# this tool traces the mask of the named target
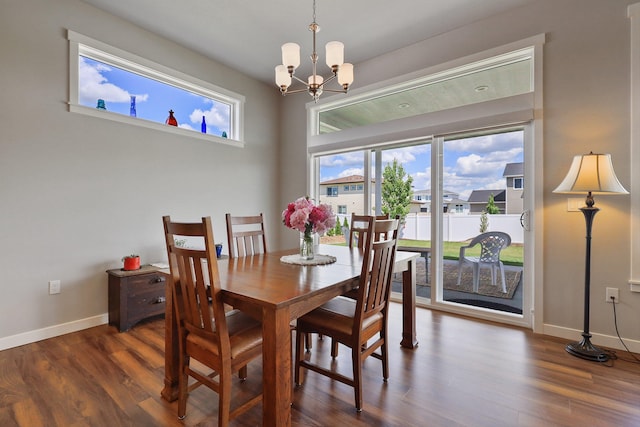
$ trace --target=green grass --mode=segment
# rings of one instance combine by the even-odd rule
[[[523,264],[523,246],[520,244],[513,244],[502,250],[500,258],[504,264],[522,266]],[[445,241],[443,244],[443,252],[444,259],[450,259],[457,260],[459,257],[459,248],[468,244],[468,242],[449,242]],[[418,247],[431,247],[431,241],[417,240],[405,240],[401,239],[398,243],[399,246]],[[478,256],[480,251],[479,244],[475,247],[465,252],[467,255],[474,256]]]
[[[523,246],[520,244],[511,244],[510,246],[502,250],[500,258],[505,265],[523,266]],[[458,260],[459,256],[459,248],[468,244],[468,242],[444,242],[443,246],[444,252],[444,259]],[[398,241],[398,246],[419,247],[430,247],[432,242],[424,240],[408,240],[402,239]],[[477,246],[470,250],[467,250],[466,254],[470,256],[478,256],[481,248]],[[346,246],[346,242],[342,241],[337,243],[330,243],[337,245]]]

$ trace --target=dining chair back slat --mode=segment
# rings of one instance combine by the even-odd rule
[[[249,216],[233,216],[227,212],[226,217],[227,232],[229,251],[229,257],[235,258],[259,254],[267,252],[263,213],[257,215]]]
[[[352,214],[349,232],[347,239],[348,246],[352,248],[356,247],[362,250],[366,241],[370,216]],[[389,219],[389,214],[385,215],[380,215],[375,217],[376,220],[384,220]],[[379,240],[381,236],[377,235],[375,240]]]

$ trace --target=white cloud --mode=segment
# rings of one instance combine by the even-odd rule
[[[209,110],[195,109],[189,116],[190,121],[199,127],[202,122],[202,118],[204,115],[207,126],[215,127],[224,131],[229,132],[229,113],[230,109],[227,105],[214,102],[210,100],[206,100],[213,103]]]
[[[413,179],[413,186],[414,190],[423,190],[430,189],[431,183],[431,169],[430,167],[422,171],[417,172],[412,174],[411,175]]]
[[[131,94],[136,96],[136,102],[145,102],[148,98],[148,94],[132,94],[125,90],[107,81],[109,80],[101,73],[111,71],[111,68],[103,64],[98,64],[94,66],[87,64],[84,58],[80,56],[79,67],[79,103],[85,105],[90,105],[96,103],[97,99],[102,99],[106,102],[125,103],[129,103]]]
[[[348,167],[353,166],[362,168],[364,162],[363,153],[361,150],[356,152],[352,152],[341,154],[325,156],[320,157],[320,167]]]
[[[345,177],[355,175],[364,175],[364,171],[363,168],[350,168],[342,171],[339,175],[339,177]]]
[[[486,153],[493,153],[503,151],[509,151],[519,148],[522,152],[522,132],[518,131],[519,132],[502,133],[448,141],[445,144],[447,150],[459,152],[472,152],[481,154]]]

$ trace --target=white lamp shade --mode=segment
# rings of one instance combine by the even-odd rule
[[[315,84],[320,85],[324,82],[323,77],[319,75],[312,75],[308,77],[308,81],[309,85]]]
[[[282,62],[285,67],[293,67],[295,70],[300,64],[300,46],[295,43],[286,43],[281,46],[282,52]]]
[[[292,80],[285,65],[279,65],[275,67],[275,78],[277,86],[280,87],[284,86],[288,88],[291,84]]]
[[[594,194],[628,194],[628,192],[620,183],[615,174],[609,154],[598,154],[590,153],[588,154],[575,156],[568,173],[559,186],[553,191],[554,193],[583,194],[590,192]]]
[[[337,74],[338,82],[342,85],[351,85],[354,80],[353,65],[350,63],[343,63],[340,67],[338,71],[338,76]]]
[[[330,68],[334,66],[341,66],[344,62],[344,44],[338,41],[331,41],[326,44],[326,63]]]

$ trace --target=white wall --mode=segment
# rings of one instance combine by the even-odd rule
[[[629,21],[627,17],[627,6],[637,0],[541,0],[533,4],[472,24],[356,65],[354,90],[412,72],[543,33],[547,35],[544,50],[544,110],[536,112],[537,117],[544,118],[542,188],[544,203],[535,207],[542,215],[545,227],[540,252],[544,267],[543,273],[535,285],[538,292],[544,291],[544,312],[539,306],[535,315],[543,319],[545,333],[568,336],[577,339],[582,328],[584,276],[584,221],[580,213],[566,212],[566,196],[551,193],[565,175],[572,156],[592,150],[611,153],[619,180],[629,188],[630,166],[630,98]],[[594,223],[592,257],[591,331],[612,338],[607,344],[615,343],[611,304],[605,303],[605,286],[619,287],[621,303],[618,307],[618,323],[624,338],[640,340],[640,324],[637,320],[640,309],[640,294],[630,293],[627,283],[629,276],[630,221],[628,196],[597,197],[597,204],[601,209]],[[305,139],[305,127],[295,125],[304,123],[300,101],[292,98],[285,100],[289,126],[284,130],[283,150],[297,150],[298,157],[291,157],[289,162],[303,162],[306,156],[299,147]],[[282,187],[284,192],[297,193],[297,183],[305,180],[304,172],[288,171],[288,176]]]
[[[274,249],[279,243],[281,205],[273,195],[278,193],[279,93],[272,88],[76,0],[4,0],[0,17],[0,86],[3,100],[0,104],[0,274],[0,348],[107,320],[107,268],[120,268],[122,255],[137,251],[147,263],[166,258],[160,217],[166,213],[179,220],[197,220],[203,216],[212,216],[216,241],[226,241],[224,213],[248,214],[264,211],[270,231],[269,242]],[[246,96],[245,149],[240,149],[68,112],[68,28]],[[47,284],[50,279],[61,279],[61,294],[49,296]]]

